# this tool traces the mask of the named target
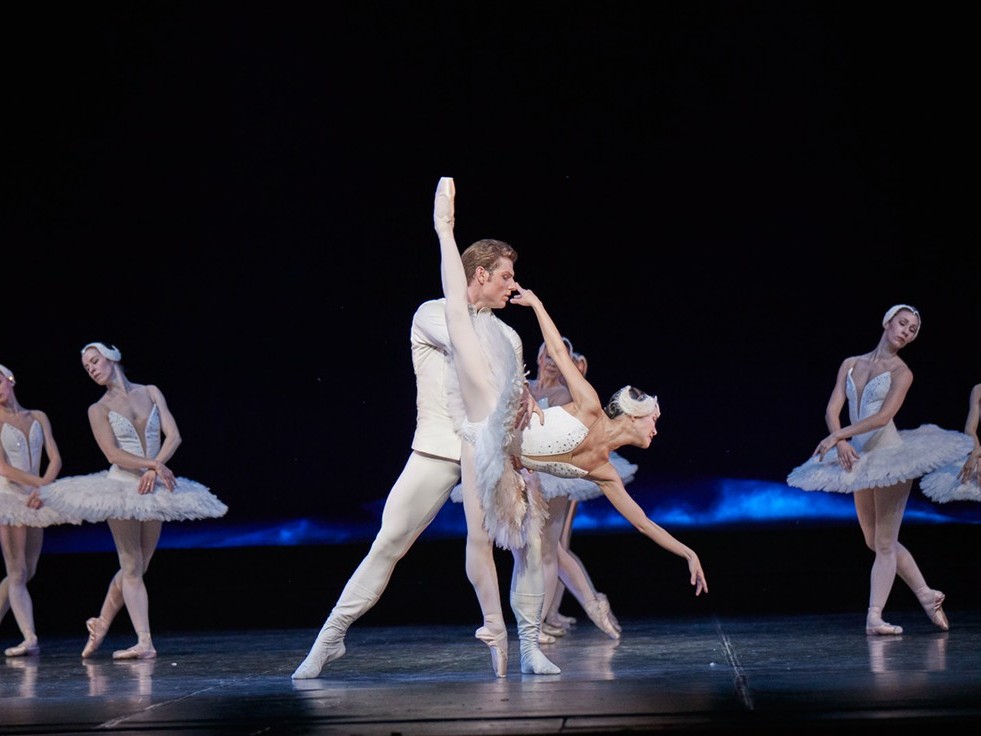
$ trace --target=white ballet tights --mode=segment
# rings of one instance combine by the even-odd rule
[[[412,452],[388,496],[382,513],[381,526],[368,553],[351,576],[321,630],[307,658],[294,675],[295,679],[316,677],[326,663],[344,655],[343,639],[350,626],[377,603],[388,584],[398,561],[404,556],[446,502],[452,489],[460,479],[460,465],[454,461]],[[487,626],[497,633],[505,631],[492,545],[482,525],[482,513],[474,517],[473,498],[469,503],[465,497],[464,504],[468,527],[466,554],[467,575],[474,587]]]
[[[158,544],[162,528],[162,521],[142,521],[126,519],[108,519],[108,524],[112,533],[121,567],[111,582],[100,615],[118,613],[117,584],[139,642],[139,646],[151,647],[148,596],[143,578]]]
[[[43,542],[43,529],[38,527],[13,526],[1,525],[0,530],[0,543],[7,573],[5,578],[0,582],[0,621],[8,610],[12,610],[26,645],[36,644],[37,639],[34,621],[32,600],[28,591],[27,584],[35,574]]]
[[[876,554],[870,577],[870,592],[869,607],[880,612],[884,609],[897,574],[917,595],[928,587],[924,577],[910,552],[898,540],[899,532],[906,503],[913,483],[909,481],[888,488],[868,489],[854,493],[855,506],[866,544]]]

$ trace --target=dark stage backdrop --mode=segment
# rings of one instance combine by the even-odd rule
[[[658,520],[700,524],[809,518],[830,499],[786,490],[782,480],[824,437],[823,411],[841,359],[875,346],[882,312],[897,301],[922,309],[923,335],[903,353],[916,378],[897,424],[963,428],[969,388],[981,379],[976,349],[978,234],[972,174],[978,163],[971,26],[953,3],[914,9],[821,2],[693,3],[399,6],[357,2],[310,9],[296,4],[178,3],[67,8],[10,18],[6,66],[2,362],[17,372],[21,403],[49,412],[65,460],[63,475],[93,472],[106,466],[89,433],[85,409],[100,393],[80,368],[78,350],[91,339],[120,346],[130,379],[162,387],[185,437],[172,467],[210,487],[231,506],[226,520],[178,526],[194,544],[276,544],[370,534],[408,451],[416,410],[407,332],[415,305],[440,293],[437,243],[431,227],[432,194],[439,175],[457,178],[459,242],[498,236],[518,248],[518,282],[539,292],[562,329],[590,360],[590,378],[604,397],[628,382],[660,395],[663,414],[653,447],[622,453],[641,466],[633,489]],[[501,315],[522,334],[531,366],[540,339],[530,311],[510,306]],[[928,508],[926,516],[976,518],[974,506]],[[593,511],[597,527],[610,522],[608,504]],[[79,530],[51,530],[56,541]]]

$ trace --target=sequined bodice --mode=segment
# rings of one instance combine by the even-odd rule
[[[537,417],[533,417],[529,426],[522,434],[521,446],[522,464],[527,468],[560,477],[571,478],[584,477],[589,472],[572,464],[572,454],[582,443],[588,434],[588,428],[574,416],[561,407],[549,407],[544,409],[545,420],[542,424]]]
[[[846,382],[846,396],[848,400],[850,423],[855,423],[879,411],[891,387],[891,374],[887,371],[874,376],[866,383],[860,399],[852,375],[852,369],[849,369]],[[851,442],[859,450],[888,445],[901,441],[893,421],[884,426],[884,427],[852,437]]]
[[[6,422],[0,429],[0,438],[9,463],[17,469],[35,474],[39,474],[43,441],[43,430],[36,420],[32,422],[27,438],[19,428]]]
[[[160,434],[160,422],[158,408],[154,404],[147,419],[145,430],[145,446],[136,428],[129,419],[114,411],[109,411],[108,418],[118,445],[122,450],[137,456],[153,458],[158,454],[161,445]]]

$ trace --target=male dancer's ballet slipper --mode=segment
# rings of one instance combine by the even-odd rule
[[[39,646],[36,642],[32,644],[28,644],[23,642],[17,646],[6,648],[3,653],[7,657],[14,657],[37,656],[39,653]]]
[[[99,617],[87,619],[86,626],[89,633],[89,638],[82,652],[82,658],[87,658],[93,655],[98,649],[106,636],[108,629],[108,625]]]
[[[148,659],[154,658],[158,655],[151,644],[138,644],[126,649],[113,652],[113,659],[117,660]]]
[[[916,593],[917,597],[927,616],[937,627],[944,631],[949,631],[949,623],[942,606],[945,599],[945,594],[940,591],[924,588]]]
[[[492,668],[496,676],[502,678],[507,677],[508,659],[508,638],[506,630],[496,634],[492,632],[489,628],[483,626],[475,631],[475,637],[485,643],[489,647],[491,655]]]
[[[902,627],[884,622],[881,615],[882,607],[870,607],[868,610],[866,628],[866,635],[899,635],[903,633]]]
[[[347,652],[344,642],[344,633],[338,629],[325,623],[317,637],[307,656],[292,674],[292,679],[313,679],[319,677],[323,667],[330,662],[340,658]]]

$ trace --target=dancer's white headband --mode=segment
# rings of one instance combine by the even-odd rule
[[[888,309],[883,317],[882,324],[883,328],[885,328],[894,316],[900,311],[904,309],[909,311],[917,317],[918,323],[918,327],[911,340],[916,338],[919,333],[919,329],[922,325],[922,319],[920,313],[915,307],[905,304],[896,304]]]
[[[121,352],[114,346],[107,346],[106,344],[99,342],[91,342],[84,346],[81,351],[84,355],[85,351],[90,348],[96,348],[102,355],[110,360],[117,362],[121,361]]]

